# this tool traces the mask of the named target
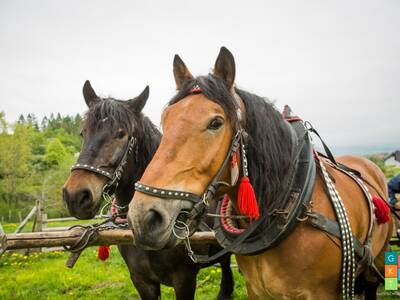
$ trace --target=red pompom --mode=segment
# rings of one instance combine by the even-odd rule
[[[104,261],[108,259],[110,254],[110,246],[99,246],[98,249],[98,256],[97,256],[100,260]]]
[[[250,217],[250,219],[256,219],[260,216],[257,202],[255,194],[253,187],[250,182],[248,177],[242,177],[239,187],[238,194],[238,207],[240,214],[245,215]]]
[[[377,220],[377,223],[380,224],[386,223],[390,221],[390,209],[388,205],[384,200],[377,196],[373,196],[373,203],[375,207],[375,208],[374,212]]]

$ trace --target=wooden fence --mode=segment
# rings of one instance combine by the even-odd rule
[[[13,234],[7,234],[6,235],[0,223],[0,257],[6,250],[27,249],[26,252],[35,251],[40,251],[44,250],[48,251],[59,250],[63,250],[63,246],[73,245],[80,237],[80,233],[81,229],[68,230],[70,227],[49,227],[48,224],[54,222],[74,221],[78,219],[72,217],[62,218],[57,218],[49,219],[43,209],[42,203],[38,200],[36,204],[18,226]],[[114,230],[102,231],[97,234],[96,238],[89,243],[87,246],[119,244],[133,244],[133,236],[131,230],[112,229]],[[215,237],[213,232],[199,232],[194,234],[191,240],[195,243],[216,243]],[[26,233],[21,233],[24,228],[33,217],[33,221],[32,232]],[[396,245],[400,245],[400,241],[396,236],[396,227],[393,233],[393,238],[390,243]],[[104,218],[104,216],[95,216],[99,219]]]
[[[48,218],[47,213],[45,213],[43,204],[41,200],[37,200],[35,205],[23,220],[19,224],[14,232],[16,236],[20,235],[22,237],[26,236],[22,232],[28,223],[33,219],[33,223],[31,232],[33,233],[56,232],[60,232],[68,230],[70,226],[53,227],[48,224],[56,222],[78,221],[78,219],[73,217],[57,218]],[[64,250],[63,249],[62,245],[57,245],[54,247],[50,246],[42,246],[46,248],[31,246],[29,247],[25,247],[27,252],[33,251],[37,252],[46,251]],[[0,246],[1,244],[1,238],[3,238],[3,244],[5,234],[3,229],[0,223]],[[99,215],[94,217],[97,219],[101,219],[105,217]],[[2,252],[0,248],[0,256],[4,251],[4,247]],[[9,250],[18,249],[10,247]]]

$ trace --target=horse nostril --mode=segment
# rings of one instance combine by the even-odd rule
[[[156,210],[152,209],[150,209],[147,214],[146,214],[144,219],[144,223],[147,228],[148,231],[153,231],[160,227],[163,223],[163,218],[161,214]]]
[[[91,201],[92,197],[91,192],[87,189],[83,189],[77,193],[77,202],[79,207],[82,207],[86,205],[86,206],[90,206],[91,205]]]

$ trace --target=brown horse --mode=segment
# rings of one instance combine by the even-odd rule
[[[77,163],[73,167],[63,189],[63,198],[71,214],[81,219],[89,219],[95,216],[101,204],[104,188],[111,181],[115,182],[108,188],[110,193],[115,192],[115,198],[119,213],[125,213],[134,193],[134,182],[142,176],[145,168],[153,156],[160,142],[161,135],[157,128],[142,112],[149,95],[148,87],[139,96],[127,101],[98,97],[88,81],[84,85],[83,91],[84,97],[89,109],[85,116],[82,132],[83,144]],[[186,300],[194,298],[196,286],[196,277],[200,269],[208,265],[195,263],[189,258],[183,246],[159,251],[150,251],[141,249],[131,245],[119,245],[118,248],[129,270],[132,282],[143,300],[155,300],[161,298],[160,284],[174,287],[176,299]],[[221,285],[218,299],[230,299],[234,285],[232,272],[230,266],[230,253],[217,261],[221,263],[222,275]],[[196,250],[208,254],[220,250],[219,246],[199,245]]]
[[[178,92],[164,111],[162,117],[163,136],[159,147],[139,182],[133,200],[130,204],[128,216],[134,230],[136,246],[160,250],[178,244],[175,224],[189,211],[193,214],[194,201],[183,200],[185,196],[197,199],[209,192],[210,186],[216,179],[232,184],[219,184],[217,190],[212,193],[214,199],[227,193],[237,212],[238,185],[231,169],[225,162],[231,151],[238,127],[243,127],[248,132],[247,147],[249,177],[254,189],[261,215],[267,214],[286,189],[288,175],[291,169],[294,142],[291,136],[290,126],[272,104],[260,97],[234,87],[235,63],[232,54],[223,46],[215,63],[213,74],[194,78],[178,56],[174,60],[174,74]],[[293,230],[282,240],[265,251],[250,256],[236,255],[237,261],[246,281],[249,299],[338,299],[340,295],[341,266],[342,256],[341,244],[339,239],[311,226],[304,214],[298,220]],[[331,165],[325,158],[321,158],[342,199],[350,221],[352,234],[363,243],[367,237],[370,218],[369,207],[362,189],[347,175]],[[337,160],[360,172],[371,194],[387,199],[387,190],[385,177],[376,165],[364,158],[352,156],[344,156]],[[392,222],[379,224],[374,220],[371,243],[372,259],[380,271],[384,271],[384,253],[388,248]],[[320,173],[316,173],[308,212],[318,212],[332,220],[337,220]],[[364,265],[357,268],[356,292],[364,291],[367,299],[375,299],[379,278],[371,268]],[[241,221],[238,226],[244,228],[252,224]],[[164,193],[171,193],[168,198]]]

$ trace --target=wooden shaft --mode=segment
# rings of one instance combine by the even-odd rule
[[[5,246],[7,250],[11,250],[29,248],[52,247],[63,246],[70,246],[75,244],[81,236],[83,230],[79,228],[66,231],[42,232],[35,232],[12,234],[6,234],[6,239]],[[98,232],[88,246],[105,245],[130,244],[134,244],[133,234],[131,230],[123,230],[120,229],[116,230],[107,230]],[[189,240],[194,244],[208,244],[206,243],[216,244],[215,236],[213,232],[197,232]]]

